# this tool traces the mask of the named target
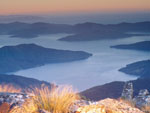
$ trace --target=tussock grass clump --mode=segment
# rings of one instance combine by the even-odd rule
[[[15,88],[13,85],[9,84],[3,84],[1,85],[0,86],[0,92],[4,92],[13,93],[20,93],[22,91],[21,88]]]
[[[41,85],[41,87],[39,88],[34,88],[32,92],[31,91],[27,93],[31,96],[31,97],[27,99],[21,107],[19,106],[14,107],[9,113],[39,113],[40,110],[44,110],[48,111],[52,113],[69,113],[71,105],[73,105],[75,101],[80,99],[79,95],[74,91],[73,90],[72,86],[66,86],[68,85],[56,87],[55,86],[51,88],[45,85]],[[11,86],[12,87],[7,86],[3,86],[5,87],[5,91],[10,92],[18,91],[19,92],[21,90],[14,90],[15,89]],[[13,90],[9,89],[9,88],[13,88]]]
[[[70,106],[77,100],[79,99],[79,95],[74,91],[73,90],[71,86],[63,86],[55,87],[50,90],[47,86],[43,86],[39,89],[40,88],[35,88],[33,92],[32,92],[34,96],[33,95],[33,100],[38,109],[43,109],[53,113],[68,113],[69,111]]]

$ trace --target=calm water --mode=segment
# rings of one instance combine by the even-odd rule
[[[113,81],[125,81],[129,80],[136,79],[136,77],[119,72],[118,69],[125,66],[125,65],[136,61],[148,59],[150,58],[150,53],[146,52],[135,51],[127,50],[121,50],[109,48],[109,46],[119,44],[127,44],[146,40],[150,40],[150,37],[146,36],[140,37],[135,37],[123,39],[115,40],[96,41],[78,42],[64,42],[58,41],[56,40],[62,37],[67,36],[67,34],[57,34],[55,35],[51,35],[39,36],[38,38],[28,39],[9,38],[9,36],[0,36],[0,46],[13,45],[15,45],[23,43],[35,43],[42,46],[49,48],[61,49],[70,50],[82,50],[93,54],[93,56],[88,59],[80,61],[73,62],[67,63],[53,64],[45,65],[43,66],[30,69],[24,70],[19,71],[14,73],[14,74],[35,78],[41,80],[45,80],[50,82],[54,82],[58,84],[70,84],[72,85],[80,91],[89,88],[93,86],[99,85]]]

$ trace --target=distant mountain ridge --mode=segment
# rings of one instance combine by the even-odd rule
[[[54,24],[39,22],[31,24],[27,23],[17,22],[13,22],[15,23],[6,23],[0,24],[0,34],[3,35],[11,35],[11,37],[26,38],[34,38],[40,36],[38,35],[53,34],[60,33],[64,33],[75,34],[65,37],[63,37],[59,40],[64,41],[85,41],[107,39],[115,39],[128,37],[133,36],[138,36],[149,35],[147,34],[135,34],[130,34],[127,32],[150,32],[150,22],[145,22],[129,23],[111,24],[106,25],[102,24],[92,23],[88,22],[80,24],[71,25],[63,24]]]
[[[0,49],[0,61],[1,59],[0,68],[0,73],[5,73],[17,71],[19,70],[31,68],[41,66],[46,64],[55,63],[61,63],[74,61],[81,60],[89,58],[92,54],[81,51],[77,51],[61,50],[46,48],[33,44],[19,44],[21,45],[13,46],[5,46],[1,48]]]
[[[133,34],[128,32],[150,32],[150,22],[145,22],[129,23],[112,24],[106,24],[108,25],[92,23],[86,22],[88,23],[78,24],[74,25],[75,30],[76,28],[77,33],[75,35],[67,36],[63,38],[59,39],[62,41],[72,41],[70,42],[77,41],[86,41],[97,40],[114,39],[125,38],[135,36],[141,36],[150,35],[148,34],[143,34],[137,33]]]
[[[47,21],[45,20],[49,19],[42,16],[28,15],[0,15],[0,23],[10,23],[15,22],[19,20],[19,21],[24,22],[30,23],[42,21]]]
[[[31,24],[30,23],[16,22],[12,22],[14,23],[2,24],[1,22],[0,27],[0,34],[3,35],[11,35],[11,37],[26,38],[34,38],[39,36],[40,35],[45,34],[43,35],[48,34],[64,33],[72,33],[71,29],[71,25],[61,24],[54,24],[39,22]]]

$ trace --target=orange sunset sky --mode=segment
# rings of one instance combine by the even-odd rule
[[[150,0],[0,0],[0,14],[4,15],[7,14],[23,14],[42,13],[59,13],[85,12],[120,12],[141,11],[150,11]]]

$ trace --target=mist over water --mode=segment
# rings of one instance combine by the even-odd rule
[[[123,67],[128,64],[131,63],[142,60],[145,60],[150,58],[150,53],[146,52],[128,50],[124,50],[114,49],[110,48],[111,45],[124,44],[126,44],[138,42],[146,40],[150,40],[149,36],[136,37],[120,39],[116,40],[101,40],[97,41],[77,42],[68,42],[58,41],[56,40],[60,38],[69,35],[67,34],[58,34],[54,35],[48,35],[40,36],[37,38],[29,39],[9,38],[9,36],[0,36],[0,46],[13,45],[15,45],[23,43],[34,43],[43,46],[43,47],[59,49],[70,50],[80,50],[88,52],[93,54],[93,56],[85,60],[78,61],[66,63],[52,64],[45,65],[43,66],[25,70],[23,70],[13,73],[14,74],[29,77],[35,78],[41,80],[45,80],[50,82],[54,82],[58,84],[70,84],[72,85],[80,91],[97,85],[102,85],[102,84],[114,81],[124,81],[136,79],[137,77],[125,74],[118,71],[121,67]]]

